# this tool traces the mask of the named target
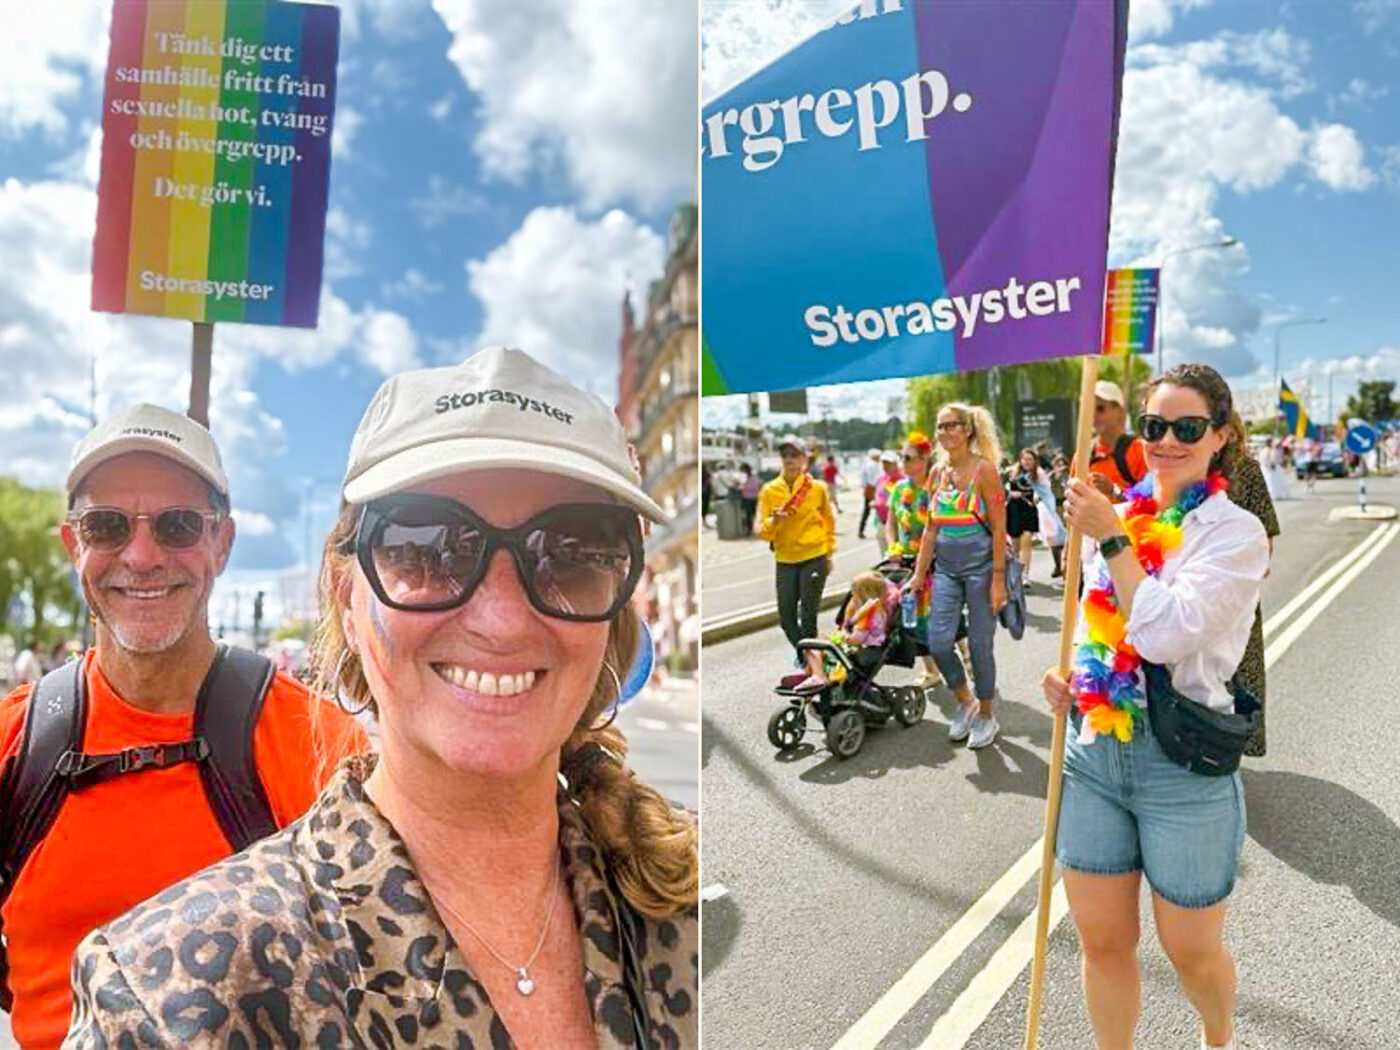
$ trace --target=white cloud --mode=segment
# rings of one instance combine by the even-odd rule
[[[1366,32],[1371,33],[1377,32],[1389,23],[1390,19],[1400,13],[1400,0],[1354,0],[1353,8]]]
[[[1133,42],[1166,35],[1172,29],[1177,13],[1207,6],[1212,0],[1134,0],[1130,5],[1129,20],[1129,36]]]
[[[106,62],[111,3],[100,0],[65,0],[36,9],[16,3],[6,4],[6,30],[0,37],[0,131],[16,134],[34,128],[56,135],[68,130],[71,122],[63,107],[78,96],[87,80],[99,79]]]
[[[488,207],[487,199],[481,194],[460,183],[453,182],[441,175],[434,173],[429,176],[428,186],[425,192],[409,201],[409,206],[424,229],[431,230],[453,218],[469,215],[483,211]]]
[[[1309,142],[1308,157],[1309,165],[1317,178],[1333,189],[1341,191],[1353,191],[1369,189],[1377,182],[1377,176],[1366,166],[1364,147],[1353,129],[1344,125],[1330,124],[1316,128],[1312,133]]]
[[[520,348],[610,402],[615,401],[621,300],[626,287],[642,285],[661,272],[664,255],[663,240],[655,231],[616,209],[591,222],[582,219],[572,208],[544,207],[533,210],[513,235],[484,258],[467,262],[468,286],[482,303],[485,319],[475,347],[502,345]]]
[[[1387,96],[1390,90],[1388,86],[1372,84],[1363,78],[1355,77],[1350,80],[1344,90],[1328,100],[1328,109],[1334,111],[1338,108],[1352,106],[1364,109],[1370,108],[1371,104]]]
[[[420,367],[416,336],[409,322],[402,315],[392,312],[371,309],[366,313],[362,336],[363,346],[361,352],[365,361],[386,376],[402,371]]]
[[[333,158],[344,161],[352,156],[354,139],[364,123],[364,117],[359,111],[348,105],[341,103],[336,106],[332,128],[332,140],[331,145]]]
[[[1172,45],[1143,44],[1132,47],[1128,56],[1131,66],[1144,67],[1167,63],[1186,63],[1199,69],[1243,71],[1255,74],[1276,85],[1280,98],[1291,98],[1311,90],[1314,85],[1307,69],[1311,62],[1311,46],[1308,41],[1294,37],[1281,27],[1248,34],[1225,31],[1207,39]]]
[[[331,206],[327,210],[324,261],[324,273],[327,281],[334,281],[360,274],[364,268],[361,262],[372,242],[372,232],[368,222],[353,217],[343,207]]]
[[[1220,72],[1233,65],[1259,72],[1260,54],[1308,56],[1281,37],[1265,34],[1268,43],[1245,46],[1241,37],[1171,46],[1145,45],[1131,49],[1125,80],[1117,162],[1110,258],[1113,265],[1155,265],[1174,250],[1218,241],[1229,232],[1217,215],[1222,192],[1246,194],[1312,176],[1326,189],[1362,189],[1374,181],[1354,130],[1338,123],[1306,131],[1278,105],[1289,79],[1280,75],[1276,89]],[[1164,266],[1161,326],[1168,365],[1184,360],[1206,360],[1231,377],[1253,373],[1259,364],[1248,344],[1261,325],[1259,302],[1238,285],[1249,266],[1248,249],[1242,245],[1224,250],[1202,250],[1172,255]],[[1237,61],[1242,52],[1253,56],[1250,62]],[[1295,79],[1308,76],[1306,67],[1298,69]]]
[[[416,302],[422,302],[440,293],[445,288],[443,283],[432,280],[415,268],[409,268],[401,277],[393,281],[386,282],[381,285],[381,295],[387,302],[398,299]]]
[[[850,0],[748,0],[742,3],[702,4],[702,98],[713,99],[746,77],[774,61],[830,22],[843,8],[852,6]]]
[[[454,39],[447,54],[478,99],[482,125],[474,145],[487,173],[517,182],[540,169],[561,168],[587,209],[628,201],[655,208],[694,194],[697,149],[697,23],[695,4],[644,0],[434,0],[434,7]]]

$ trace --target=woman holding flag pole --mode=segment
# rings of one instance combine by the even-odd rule
[[[1151,887],[1158,936],[1202,1022],[1202,1045],[1210,1050],[1234,1047],[1235,970],[1223,933],[1227,899],[1233,887],[1245,830],[1244,796],[1237,767],[1249,697],[1232,694],[1228,682],[1246,649],[1252,616],[1269,560],[1268,540],[1257,518],[1229,502],[1224,479],[1239,449],[1229,388],[1213,368],[1184,364],[1149,384],[1140,429],[1147,443],[1148,477],[1117,507],[1079,477],[1067,485],[1065,509],[1069,525],[1098,544],[1088,565],[1071,676],[1051,668],[1042,681],[1052,711],[1073,718],[1064,751],[1063,801],[1055,841],[1067,898],[1082,944],[1084,993],[1099,1050],[1131,1048],[1139,1006],[1138,899],[1143,874]],[[1206,733],[1205,749],[1193,753],[1181,728],[1185,723]]]

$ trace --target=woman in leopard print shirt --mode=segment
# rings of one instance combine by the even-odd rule
[[[639,622],[628,601],[642,568],[640,514],[659,522],[665,515],[643,492],[622,429],[609,408],[516,350],[487,350],[452,368],[403,373],[386,382],[366,413],[352,446],[342,514],[325,547],[317,654],[326,690],[377,713],[381,754],[347,761],[307,815],[286,830],[176,886],[87,937],[74,960],[75,1014],[66,1047],[147,1046],[222,1047],[697,1048],[698,939],[695,821],[632,776],[623,763],[627,743],[611,721],[639,645]]]

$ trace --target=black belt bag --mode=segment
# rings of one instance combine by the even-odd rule
[[[1262,707],[1253,695],[1241,688],[1233,686],[1235,710],[1231,713],[1214,710],[1181,694],[1173,687],[1167,667],[1143,661],[1142,666],[1145,677],[1150,725],[1163,751],[1171,760],[1195,773],[1206,776],[1223,776],[1236,772],[1247,740],[1262,720]]]

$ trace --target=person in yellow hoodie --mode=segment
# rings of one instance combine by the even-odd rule
[[[808,453],[801,443],[789,438],[779,445],[783,472],[761,488],[755,522],[756,535],[768,541],[775,556],[777,601],[782,629],[794,648],[800,640],[816,637],[818,607],[835,547],[835,518],[827,487],[807,473]],[[798,688],[820,688],[825,684],[820,654],[808,653],[805,662],[810,675]]]

